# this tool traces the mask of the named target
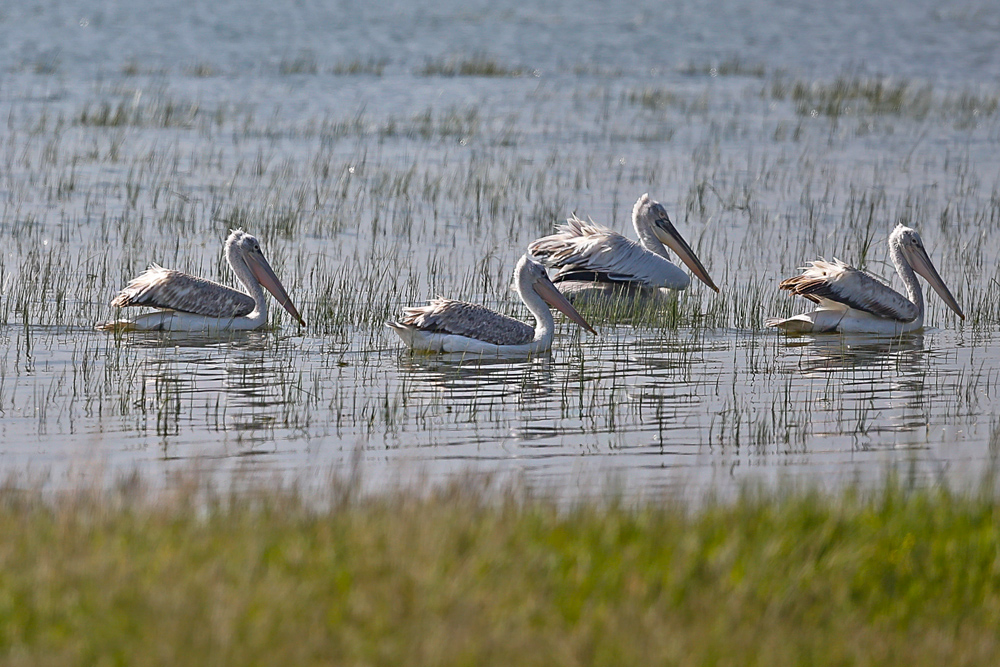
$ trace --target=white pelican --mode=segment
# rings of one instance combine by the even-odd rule
[[[519,259],[514,271],[514,288],[537,322],[534,327],[481,306],[460,301],[441,298],[434,299],[426,306],[407,308],[399,321],[387,322],[410,349],[433,352],[465,352],[469,353],[524,356],[546,351],[551,347],[554,331],[554,320],[548,306],[556,307],[579,325],[592,333],[597,333],[555,287],[541,264],[525,255]]]
[[[905,286],[908,299],[869,274],[835,259],[832,263],[822,260],[813,261],[800,275],[782,281],[779,287],[819,304],[815,310],[785,319],[773,318],[766,320],[766,325],[792,332],[843,332],[876,333],[897,335],[922,328],[925,313],[923,295],[915,273],[922,275],[951,309],[963,320],[964,315],[955,299],[937,272],[926,251],[919,234],[914,230],[899,223],[890,235],[888,241],[891,259]]]
[[[233,230],[225,242],[225,256],[232,270],[247,289],[247,294],[208,280],[153,264],[128,284],[111,302],[113,307],[149,306],[160,310],[127,320],[118,320],[100,325],[98,329],[125,331],[232,331],[257,329],[267,322],[268,306],[262,287],[267,288],[284,308],[301,324],[305,323],[262,253],[257,238],[240,230]]]
[[[528,245],[529,252],[538,257],[548,266],[558,270],[553,280],[564,293],[607,292],[616,289],[657,291],[661,288],[684,291],[690,284],[690,277],[667,258],[665,245],[675,252],[699,279],[715,291],[719,290],[691,248],[674,227],[662,205],[643,194],[633,206],[632,220],[639,239],[637,243],[601,225],[581,220],[574,215],[558,228],[558,233],[538,239]]]

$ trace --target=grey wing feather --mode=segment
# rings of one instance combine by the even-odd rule
[[[646,249],[640,244],[598,224],[582,221],[574,216],[558,227],[558,233],[532,241],[528,247],[530,253],[537,257],[548,267],[558,269],[560,273],[583,270],[604,274],[612,281],[635,282],[652,287],[660,286],[673,278],[678,269],[669,260]]]
[[[867,273],[834,259],[833,263],[818,259],[803,269],[803,274],[781,281],[780,288],[821,304],[824,299],[884,318],[907,322],[916,318],[918,313],[914,304],[884,283]]]
[[[454,300],[438,298],[433,300],[426,306],[407,308],[400,320],[401,324],[414,327],[428,332],[458,335],[498,345],[517,345],[529,343],[534,339],[535,331],[531,326],[479,305]]]
[[[153,264],[145,271],[129,282],[110,304],[115,307],[144,306],[172,310],[213,317],[238,317],[247,315],[255,309],[254,299],[246,294],[214,282]]]

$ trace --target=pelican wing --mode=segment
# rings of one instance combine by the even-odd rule
[[[519,345],[529,343],[534,339],[535,331],[531,326],[517,320],[498,313],[482,306],[449,299],[438,298],[433,300],[426,306],[407,308],[398,323],[428,332],[458,335],[498,345]]]
[[[253,298],[246,294],[214,282],[152,264],[148,269],[129,282],[110,304],[114,307],[143,306],[179,311],[211,317],[240,317],[250,314],[256,306]]]
[[[828,301],[881,317],[906,322],[914,320],[918,314],[917,307],[910,301],[870,274],[850,266],[835,258],[833,262],[822,260],[810,262],[810,266],[802,268],[803,274],[785,280],[780,283],[780,288],[802,296],[820,305],[829,307]]]
[[[582,221],[574,216],[559,226],[558,233],[535,240],[528,245],[529,252],[538,258],[547,266],[558,270],[556,280],[579,276],[586,280],[605,280],[613,282],[635,282],[651,287],[656,287],[675,284],[678,268],[665,258],[647,250],[638,243],[598,224]]]

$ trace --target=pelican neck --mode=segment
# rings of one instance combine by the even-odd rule
[[[519,272],[517,284],[517,292],[524,304],[535,318],[534,337],[534,342],[545,341],[550,341],[554,333],[554,319],[548,305],[536,291],[530,282],[525,268]]]
[[[226,249],[226,256],[232,270],[238,279],[244,286],[250,296],[254,299],[255,309],[265,321],[267,317],[268,308],[266,299],[261,285],[254,275],[247,263],[242,249],[237,250],[236,245],[228,245]],[[248,317],[253,318],[253,312]]]
[[[922,319],[924,312],[924,301],[922,291],[914,270],[905,257],[898,236],[890,239],[890,256],[905,287],[909,301],[917,307],[917,318]]]

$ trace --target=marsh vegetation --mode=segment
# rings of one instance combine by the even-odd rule
[[[179,478],[171,494],[150,493],[134,475],[105,491],[81,491],[54,497],[20,487],[0,489],[0,521],[6,546],[0,552],[5,594],[0,618],[3,652],[17,664],[87,665],[111,657],[137,664],[294,664],[340,662],[387,664],[571,665],[765,663],[772,665],[992,664],[1000,657],[997,500],[989,484],[971,493],[916,489],[900,477],[875,490],[848,489],[833,495],[805,491],[743,492],[734,503],[710,501],[696,510],[678,498],[649,498],[638,503],[613,496],[563,505],[482,479],[464,479],[429,492],[412,489],[371,496],[359,495],[357,480],[341,479],[310,491],[245,479],[228,494],[191,476]]]
[[[919,60],[924,79],[906,62],[887,72],[833,59],[813,67],[746,45],[710,55],[679,41],[676,54],[623,47],[611,15],[597,28],[582,17],[563,16],[582,36],[547,48],[520,49],[504,35],[535,35],[536,24],[504,13],[457,17],[477,39],[442,45],[440,17],[413,12],[390,16],[373,34],[334,41],[305,26],[301,43],[247,61],[244,52],[193,53],[183,62],[107,45],[98,61],[42,49],[5,63],[0,102],[6,130],[0,139],[0,422],[7,470],[40,466],[68,485],[93,462],[160,475],[192,461],[223,474],[254,466],[291,476],[315,465],[343,466],[357,446],[370,466],[447,478],[458,471],[485,470],[572,489],[581,478],[620,476],[638,490],[691,486],[735,489],[743,477],[858,480],[912,465],[923,480],[972,476],[996,454],[1000,203],[997,86],[968,62],[963,77]],[[561,328],[551,357],[515,362],[464,363],[402,354],[383,322],[439,293],[524,316],[509,291],[511,267],[526,245],[572,212],[627,232],[631,203],[645,191],[663,203],[722,289],[718,296],[698,284],[650,309],[611,303],[590,312],[602,335],[591,339]],[[790,316],[804,307],[775,288],[808,258],[836,256],[888,278],[884,238],[898,220],[916,227],[968,318],[962,323],[931,296],[925,333],[900,339],[788,339],[760,329],[766,316]],[[309,325],[299,330],[276,308],[269,330],[225,340],[148,336],[108,337],[92,327],[116,316],[107,304],[118,289],[151,261],[230,283],[220,250],[229,228],[242,226],[256,235]],[[402,51],[381,48],[403,24],[415,37]],[[629,24],[637,45],[658,35],[652,23]],[[251,25],[237,24],[237,44],[259,39]],[[909,37],[899,33],[893,52],[908,53]],[[16,24],[19,9],[0,22]]]

